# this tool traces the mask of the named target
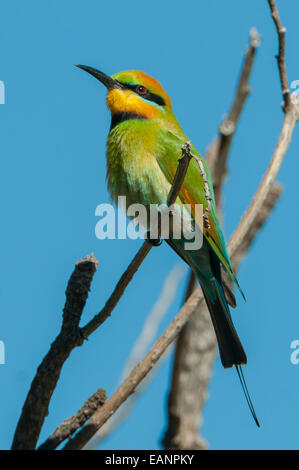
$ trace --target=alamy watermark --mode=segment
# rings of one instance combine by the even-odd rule
[[[4,342],[0,340],[0,365],[6,364],[5,363],[5,346]]]
[[[293,365],[298,365],[299,363],[299,340],[293,340],[290,345],[290,348],[294,350],[293,351],[290,356],[290,360]]]
[[[292,102],[294,105],[299,104],[299,80],[293,80],[290,85],[290,89],[293,90],[294,90],[291,94],[291,98]]]
[[[98,239],[137,239],[139,238],[144,239],[146,230],[149,232],[149,237],[154,240],[158,239],[159,235],[166,240],[170,238],[184,241],[184,250],[197,250],[202,247],[203,239],[203,204],[197,204],[193,206],[189,204],[174,204],[169,207],[165,204],[158,205],[154,204],[147,206],[138,203],[132,204],[127,207],[126,200],[126,196],[118,196],[118,213],[116,214],[113,205],[107,203],[99,204],[96,208],[95,215],[100,218],[95,227],[95,234]],[[127,216],[131,220],[127,224]],[[191,214],[191,209],[194,214],[194,218]]]
[[[5,87],[4,82],[0,80],[0,104],[5,104]]]

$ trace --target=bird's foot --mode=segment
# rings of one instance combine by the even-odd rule
[[[150,237],[151,233],[150,231],[151,230],[147,231],[145,235],[145,239],[148,240],[149,244],[150,242],[152,246],[156,247],[161,245],[162,243],[162,239],[160,238],[152,238]]]

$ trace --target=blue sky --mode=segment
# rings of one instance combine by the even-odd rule
[[[66,0],[2,1],[0,20],[1,61],[0,78],[5,84],[5,105],[0,106],[1,130],[1,271],[0,295],[1,301],[0,340],[5,343],[6,364],[0,366],[0,449],[9,448],[22,405],[37,367],[60,328],[66,283],[77,259],[94,251],[100,262],[82,320],[83,324],[101,308],[113,287],[141,244],[140,240],[98,240],[94,234],[96,205],[109,201],[105,180],[105,144],[110,118],[104,102],[105,90],[98,82],[74,67],[75,63],[87,64],[111,74],[128,69],[143,70],[159,79],[172,99],[175,112],[185,131],[199,151],[204,153],[232,99],[250,27],[257,26],[262,38],[251,80],[252,92],[240,121],[230,158],[230,172],[225,189],[225,235],[229,238],[258,185],[273,151],[283,118],[278,73],[274,56],[277,52],[277,37],[266,0],[189,1],[110,2]],[[296,234],[299,228],[297,210],[299,132],[297,128],[278,179],[285,189],[275,211],[256,241],[239,274],[239,280],[248,300],[245,304],[240,297],[233,318],[248,355],[247,380],[262,426],[257,429],[250,415],[234,370],[223,370],[218,357],[215,365],[204,415],[202,434],[212,449],[297,449],[299,367],[290,363],[290,343],[299,337],[299,324],[297,300],[298,284],[297,268],[299,260]],[[64,368],[43,429],[40,442],[64,419],[72,415],[100,385],[112,394],[127,356],[161,290],[161,285],[171,268],[182,261],[164,244],[151,252],[110,318],[81,348],[74,351]],[[163,364],[124,425],[102,443],[101,449],[158,449],[166,422],[166,404],[171,366],[170,357]],[[290,81],[299,79],[298,60],[298,1],[279,1],[278,5],[282,20],[287,29],[287,67]],[[175,301],[163,321],[159,333],[167,326],[179,308],[184,286],[181,282]]]

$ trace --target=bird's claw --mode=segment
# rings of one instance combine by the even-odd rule
[[[146,238],[151,245],[155,247],[160,246],[162,243],[162,239],[160,238],[151,238],[150,235],[150,231],[147,231],[146,234],[145,238]]]

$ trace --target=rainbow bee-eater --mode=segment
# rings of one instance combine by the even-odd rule
[[[127,71],[116,74],[111,77],[91,67],[78,65],[78,67],[88,72],[107,87],[106,103],[111,113],[111,125],[107,141],[107,177],[108,189],[113,201],[117,202],[119,196],[126,196],[128,204],[138,203],[145,206],[165,204],[175,175],[183,144],[189,140],[183,131],[173,112],[171,100],[157,80],[140,71]],[[203,235],[202,248],[195,250],[186,250],[183,236],[179,239],[171,236],[166,240],[169,244],[193,270],[201,286],[211,317],[217,339],[222,364],[225,368],[236,366],[246,398],[255,421],[259,425],[246,385],[240,364],[247,364],[246,354],[233,324],[221,277],[221,264],[235,284],[240,288],[232,269],[225,242],[217,214],[212,181],[207,165],[193,144],[190,152],[200,160],[204,173],[200,169],[197,161],[191,159],[178,199],[180,204],[189,205],[194,223],[201,227]],[[202,204],[204,212],[208,208],[208,223],[203,224],[196,220],[195,204]],[[209,192],[209,201],[205,185],[207,181]]]

